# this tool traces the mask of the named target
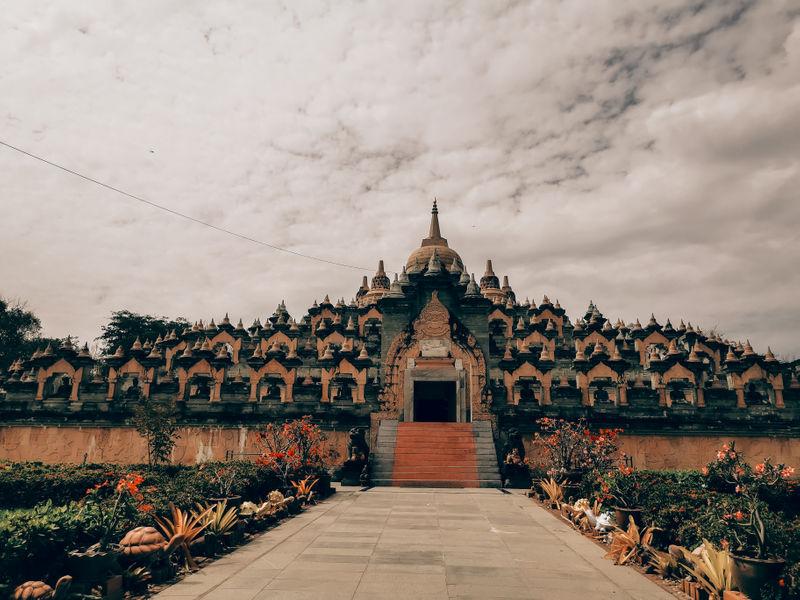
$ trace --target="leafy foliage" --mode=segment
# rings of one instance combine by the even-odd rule
[[[43,348],[50,344],[56,347],[64,340],[53,338],[47,338],[39,336],[41,329],[41,323],[38,317],[31,311],[27,309],[25,304],[17,301],[13,302],[0,297],[0,372],[4,373],[15,359],[21,357],[28,358],[37,348]],[[77,345],[77,338],[71,337],[72,342]]]
[[[0,463],[0,508],[29,508],[53,498],[65,503],[82,499],[88,489],[104,482],[118,480],[131,470],[143,476],[139,488],[156,513],[168,513],[168,503],[172,501],[181,506],[190,506],[218,495],[218,490],[208,473],[222,468],[235,471],[236,475],[230,494],[255,499],[263,498],[268,492],[281,486],[281,482],[270,472],[249,461],[231,461],[224,463],[205,463],[199,466],[159,465],[133,465],[125,466],[109,464],[62,464],[50,465],[36,462]]]
[[[129,349],[138,337],[142,341],[147,339],[154,340],[159,336],[165,337],[173,328],[179,333],[189,324],[185,319],[180,317],[174,320],[163,317],[156,317],[149,315],[142,315],[126,310],[120,310],[112,313],[109,323],[102,327],[103,334],[97,339],[101,341],[101,351],[105,354],[113,354],[119,345],[125,350]]]
[[[157,464],[170,462],[171,453],[175,445],[179,429],[177,418],[177,410],[170,401],[165,402],[150,398],[142,398],[136,405],[134,409],[133,423],[136,430],[146,440],[148,448],[148,462],[151,466]]]

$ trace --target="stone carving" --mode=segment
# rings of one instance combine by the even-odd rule
[[[448,338],[450,335],[450,313],[438,298],[438,291],[434,290],[430,300],[420,313],[414,324],[415,339],[436,338]]]

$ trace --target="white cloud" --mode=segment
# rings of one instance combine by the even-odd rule
[[[265,3],[235,2],[42,5],[20,1],[9,2],[0,18],[5,35],[0,38],[0,138],[173,208],[280,246],[373,269],[378,257],[397,270],[425,233],[430,198],[441,198],[443,233],[478,274],[489,256],[521,295],[558,297],[574,318],[592,298],[613,318],[681,317],[786,354],[800,354],[798,294],[800,147],[800,22],[791,2],[586,1],[482,3]],[[193,318],[265,316],[283,297],[296,316],[317,296],[352,296],[362,275],[274,252],[177,219],[2,149],[0,156],[0,199],[5,225],[0,241],[0,293],[27,298],[51,335],[95,336],[110,311],[121,308]]]

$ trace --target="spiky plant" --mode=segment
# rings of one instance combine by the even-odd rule
[[[640,530],[634,521],[630,519],[627,531],[617,528],[615,529],[610,548],[606,555],[606,558],[612,558],[616,564],[621,565],[631,562],[642,562],[647,553],[652,541],[654,530],[652,527],[646,527]]]
[[[207,531],[216,535],[221,536],[230,531],[235,527],[239,519],[236,507],[227,508],[227,500],[210,505],[204,506],[198,503],[197,508],[192,514],[206,514],[202,521]]]
[[[547,504],[556,509],[560,508],[562,502],[564,498],[563,481],[561,485],[552,478],[547,479],[549,480],[541,480],[540,485],[547,497]]]
[[[679,563],[686,571],[694,577],[701,586],[712,598],[722,598],[725,591],[733,589],[730,553],[725,550],[715,548],[712,543],[704,539],[702,549],[699,555],[694,554],[685,548],[680,547],[684,560]]]
[[[162,518],[157,516],[154,517],[157,524],[166,538],[172,540],[175,536],[182,535],[184,539],[179,543],[184,555],[186,567],[190,570],[195,570],[199,568],[190,551],[189,546],[204,530],[207,526],[206,517],[213,507],[209,507],[200,513],[183,511],[170,502],[171,519],[166,517]]]

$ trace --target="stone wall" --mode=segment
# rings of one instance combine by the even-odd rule
[[[147,462],[147,448],[144,441],[133,428],[124,426],[105,427],[101,426],[17,425],[0,425],[0,460],[4,459],[16,461],[39,461],[50,463],[108,462],[126,464]],[[210,427],[182,427],[172,457],[174,463],[189,464],[207,460],[225,460],[227,451],[235,453],[255,453],[258,447],[256,441],[259,428],[214,426]],[[329,445],[339,453],[339,463],[346,456],[348,431],[326,431]]]
[[[20,425],[0,426],[0,459],[19,461],[33,460],[52,463],[61,462],[83,462],[141,463],[146,461],[146,444],[133,428],[124,426],[36,425]],[[776,461],[800,467],[800,439],[795,437],[724,435],[688,435],[622,434],[622,449],[632,457],[637,468],[658,469],[700,468],[710,461],[723,443],[735,439],[738,447],[751,462],[759,461],[767,456]],[[257,452],[256,438],[259,430],[253,427],[194,426],[182,428],[173,455],[173,462],[191,464],[205,460],[224,460],[227,453]],[[344,459],[348,440],[348,431],[330,430],[326,432],[330,446]],[[529,456],[535,457],[530,435],[525,435],[524,440]]]
[[[621,446],[623,451],[633,457],[633,463],[636,468],[661,470],[701,468],[713,459],[722,444],[735,440],[737,449],[744,453],[747,460],[752,463],[759,462],[766,457],[796,467],[800,467],[800,439],[792,437],[725,435],[679,435],[621,434]],[[524,435],[523,440],[529,457],[535,459],[538,453],[532,445],[532,436]]]

